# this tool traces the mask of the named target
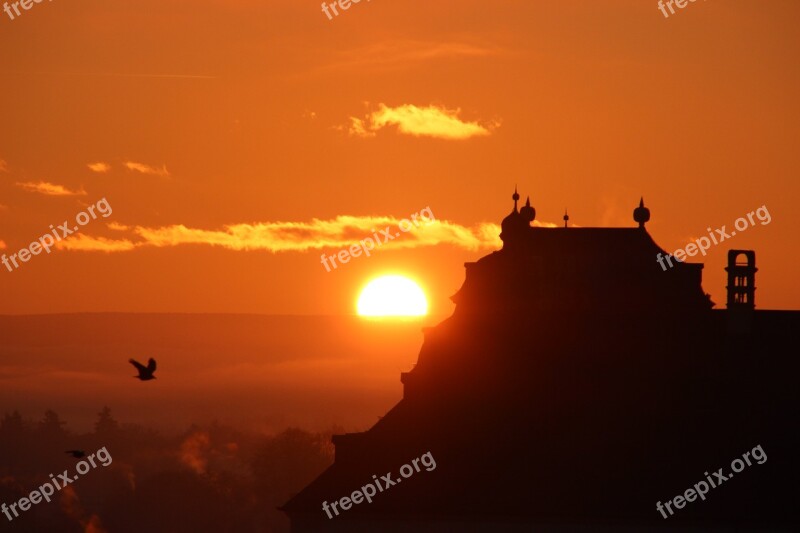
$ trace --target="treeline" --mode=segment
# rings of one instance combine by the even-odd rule
[[[94,533],[185,532],[288,532],[288,521],[277,508],[329,466],[333,460],[332,433],[342,433],[341,427],[317,434],[291,427],[273,436],[240,430],[220,423],[203,426],[193,425],[177,436],[166,436],[157,431],[137,425],[119,423],[106,406],[99,412],[92,433],[72,433],[56,412],[48,410],[39,421],[26,420],[17,412],[5,413],[0,421],[0,504],[11,505],[66,469],[72,475],[79,460],[64,452],[68,450],[83,450],[88,456],[104,446],[113,460],[107,467],[99,465],[56,494],[51,502],[41,502],[13,519],[13,531],[48,531]],[[0,514],[0,522],[9,522],[5,515]]]

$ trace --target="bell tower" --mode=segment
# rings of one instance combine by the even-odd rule
[[[728,255],[728,265],[725,270],[728,272],[727,291],[727,308],[732,309],[755,309],[755,304],[754,298],[755,294],[755,274],[758,270],[755,265],[755,251],[749,250],[729,250]],[[744,260],[740,261],[740,256],[744,256]]]

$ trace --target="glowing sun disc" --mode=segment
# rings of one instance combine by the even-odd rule
[[[388,275],[371,280],[360,293],[357,304],[357,315],[371,317],[402,316],[423,316],[427,314],[427,300],[423,291],[415,282],[405,277],[396,275]]]

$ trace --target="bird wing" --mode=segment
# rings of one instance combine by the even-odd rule
[[[149,358],[148,364],[147,368],[148,372],[152,374],[156,369],[156,362],[153,358]]]
[[[140,373],[145,373],[147,372],[147,368],[143,365],[135,360],[131,358],[130,360],[129,358],[129,363],[133,365]]]

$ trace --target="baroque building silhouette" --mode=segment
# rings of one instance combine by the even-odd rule
[[[800,312],[755,310],[755,252],[735,249],[728,252],[728,297],[725,309],[717,309],[702,288],[702,263],[678,262],[666,272],[655,259],[665,253],[644,228],[651,214],[642,201],[634,211],[635,226],[624,228],[569,227],[566,213],[564,227],[532,227],[536,212],[529,201],[520,209],[516,190],[513,210],[501,223],[503,248],[466,265],[466,280],[452,299],[457,304],[453,315],[434,327],[423,329],[424,342],[413,370],[401,374],[404,397],[368,431],[334,436],[335,463],[281,508],[291,519],[292,531],[405,532],[641,531],[655,528],[659,531],[791,531],[798,527],[798,362],[794,333],[800,329]],[[753,464],[698,499],[664,517],[655,508],[722,468],[729,473],[731,461],[760,445],[768,458],[763,464]],[[397,483],[329,518],[322,504],[340,501],[387,472]],[[399,467],[430,451],[437,468],[401,478]]]

